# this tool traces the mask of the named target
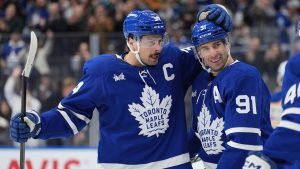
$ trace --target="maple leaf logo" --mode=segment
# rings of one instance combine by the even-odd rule
[[[197,129],[198,133],[196,133],[197,136],[200,140],[203,148],[208,155],[213,154],[217,154],[221,152],[226,149],[222,146],[221,134],[222,136],[222,131],[224,128],[224,123],[223,118],[217,118],[211,122],[211,115],[208,109],[204,103],[200,113],[198,117],[198,122]]]
[[[143,135],[149,137],[155,135],[159,138],[159,134],[163,134],[167,130],[169,126],[168,121],[169,123],[169,116],[170,110],[172,103],[172,97],[168,95],[160,102],[159,95],[157,92],[147,85],[146,85],[143,90],[142,95],[140,98],[142,102],[142,105],[135,103],[128,105],[128,109],[135,118],[139,123],[140,124],[139,128],[141,129],[139,135]]]

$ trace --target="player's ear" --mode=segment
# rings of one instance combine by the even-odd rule
[[[137,42],[137,41],[134,37],[130,36],[128,38],[128,43],[129,47],[135,51],[136,50]]]

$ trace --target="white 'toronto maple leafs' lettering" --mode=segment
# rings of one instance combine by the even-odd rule
[[[150,87],[146,85],[143,90],[142,95],[140,98],[142,102],[142,105],[135,103],[128,105],[129,109],[128,109],[135,118],[139,123],[140,124],[139,128],[141,129],[139,135],[143,135],[149,137],[155,135],[159,138],[159,134],[163,134],[168,129],[169,125],[168,126],[170,109],[172,105],[172,97],[168,95],[163,98],[161,102],[160,101],[159,97],[159,93],[158,93]]]
[[[224,129],[224,123],[223,118],[217,118],[211,122],[211,115],[208,109],[204,103],[203,106],[199,115],[197,119],[198,119],[197,131],[196,135],[200,140],[203,148],[208,155],[213,154],[217,154],[221,152],[226,149],[222,146],[221,136],[222,134],[222,130]]]

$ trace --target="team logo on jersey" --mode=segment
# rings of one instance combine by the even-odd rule
[[[172,105],[172,97],[169,95],[165,96],[161,102],[160,103],[159,94],[157,92],[147,85],[146,85],[143,90],[142,95],[140,98],[142,102],[142,106],[141,104],[133,103],[129,105],[129,109],[128,109],[135,118],[139,123],[140,124],[139,128],[141,129],[139,135],[143,135],[149,137],[156,135],[156,137],[159,137],[159,134],[163,134],[167,130],[169,126],[168,121],[169,121],[169,117],[170,109]]]
[[[224,123],[223,118],[217,118],[211,122],[211,115],[208,109],[204,103],[203,106],[199,116],[198,115],[198,120],[197,129],[198,133],[196,132],[197,137],[200,139],[203,148],[208,155],[215,154],[217,154],[221,152],[226,149],[222,146],[221,135],[222,135],[222,131],[224,128]]]
[[[192,97],[196,97],[197,95],[197,90],[193,91],[192,92]]]
[[[125,75],[122,73],[121,73],[118,75],[114,74],[113,78],[115,81],[116,82],[117,81],[126,80]]]

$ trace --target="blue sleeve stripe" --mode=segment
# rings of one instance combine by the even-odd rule
[[[286,115],[289,114],[293,114],[300,115],[300,108],[289,108],[285,109],[282,113],[281,118]]]
[[[90,119],[85,116],[75,112],[71,110],[64,107],[64,105],[63,107],[61,103],[59,103],[58,108],[61,109],[67,109],[68,110],[75,116],[79,119],[83,121],[85,121],[85,122],[87,125],[90,121]]]
[[[285,120],[281,120],[281,121],[277,127],[285,128],[293,130],[300,132],[300,124],[292,122]]]
[[[78,130],[76,126],[72,121],[66,112],[61,110],[57,109],[66,121],[71,128],[72,130],[74,135],[78,133]]]
[[[243,127],[233,127],[235,128],[230,128],[225,131],[226,135],[228,136],[229,134],[236,133],[255,133],[259,135],[260,137],[261,135],[261,130],[259,128]]]
[[[227,145],[231,146],[231,147],[243,150],[252,151],[261,151],[263,150],[263,146],[261,145],[253,145],[245,144],[237,143],[232,141],[228,141],[230,142],[227,142]]]

